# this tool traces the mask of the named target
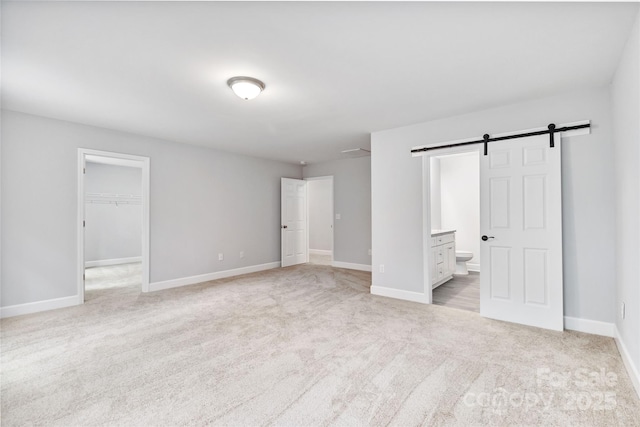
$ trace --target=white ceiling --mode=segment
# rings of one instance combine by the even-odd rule
[[[638,9],[635,3],[454,3],[320,2],[211,2],[2,2],[2,108],[267,158],[310,163],[343,157],[341,150],[359,147],[369,149],[371,132],[586,87],[609,84]],[[225,85],[228,78],[238,75],[254,76],[265,82],[266,90],[253,101],[242,101]]]

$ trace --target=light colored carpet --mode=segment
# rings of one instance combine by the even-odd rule
[[[129,294],[138,295],[141,291],[141,262],[103,267],[85,268],[85,302],[98,298],[112,298],[115,296],[114,292],[118,292],[120,295]]]
[[[638,425],[640,406],[612,339],[573,332],[558,333],[484,319],[474,313],[383,298],[369,295],[370,274],[325,266],[305,265],[141,295],[136,285],[98,289],[82,306],[2,320],[1,415],[2,426],[39,425],[78,426],[108,425],[141,426],[212,424],[238,426],[277,425],[400,425]]]

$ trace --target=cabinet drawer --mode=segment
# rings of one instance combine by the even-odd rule
[[[432,237],[431,240],[431,247],[434,247],[438,245],[437,241],[437,237]]]
[[[442,264],[439,264],[437,267],[438,274],[437,275],[438,279],[442,279],[440,278],[444,277],[444,269]]]
[[[444,259],[444,251],[442,247],[437,248],[437,252],[436,263],[439,264],[443,263]]]
[[[454,241],[454,236],[453,232],[448,234],[440,235],[435,238],[437,243],[435,244],[440,245],[452,242]]]

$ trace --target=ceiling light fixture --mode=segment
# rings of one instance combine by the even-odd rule
[[[243,99],[248,100],[252,99],[258,96],[265,88],[264,83],[257,79],[250,77],[240,76],[230,78],[227,82],[228,85],[233,91],[236,95]]]

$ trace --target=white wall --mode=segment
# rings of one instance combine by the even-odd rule
[[[115,194],[141,196],[142,190],[142,170],[138,168],[103,164],[87,162],[85,178],[85,217],[86,221],[85,232],[85,262],[111,260],[136,257],[142,256],[142,204],[114,204],[90,203],[91,194]]]
[[[564,94],[523,103],[485,110],[410,126],[372,133],[372,203],[373,285],[397,290],[424,293],[422,243],[422,173],[421,158],[411,158],[410,149],[416,146],[503,132],[588,119],[592,120],[592,134],[565,139],[562,144],[564,280],[565,316],[608,322],[614,322],[614,293],[615,249],[614,179],[609,92],[608,86]],[[385,273],[378,273],[378,264],[385,264]]]
[[[334,212],[341,215],[341,219],[334,219],[334,262],[338,262],[365,265],[371,265],[371,256],[367,253],[371,247],[371,167],[370,156],[356,158],[342,159],[323,163],[306,165],[303,169],[304,177],[333,176],[334,184]]]
[[[636,370],[640,370],[640,229],[640,111],[640,57],[639,15],[625,48],[611,87],[615,160],[616,230],[617,241],[616,246],[616,285],[615,320],[620,337],[628,351]],[[620,309],[622,302],[626,302],[626,319],[621,318]]]
[[[440,157],[441,209],[441,229],[456,229],[456,251],[470,251],[475,255],[467,264],[470,269],[479,271],[480,263],[480,241],[479,158],[477,152]]]
[[[431,229],[442,229],[442,223],[441,216],[442,212],[441,199],[441,183],[440,179],[441,175],[440,168],[440,160],[436,157],[430,157],[430,187],[431,217]]]
[[[76,295],[76,257],[77,149],[81,147],[151,157],[150,204],[150,281],[155,282],[280,261],[280,177],[302,178],[301,166],[230,154],[208,149],[8,111],[2,111],[2,130],[2,305],[8,306]],[[219,251],[225,254],[224,262],[217,261]],[[245,251],[245,259],[238,258],[240,250]]]
[[[332,208],[332,201],[333,179],[318,179],[308,181],[309,233],[309,249],[315,250],[332,251],[332,219],[333,215]]]

